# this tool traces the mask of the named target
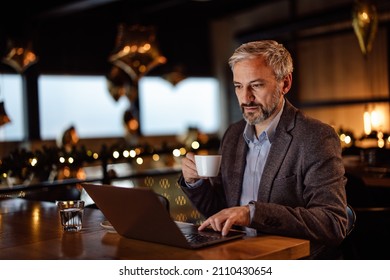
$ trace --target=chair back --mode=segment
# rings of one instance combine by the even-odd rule
[[[356,221],[356,214],[353,208],[348,204],[347,205],[347,218],[348,222],[347,229],[347,236],[351,233],[354,228]]]
[[[168,212],[169,214],[170,212],[170,205],[169,201],[166,197],[162,195],[157,193],[158,198],[161,203],[162,203],[164,207]]]

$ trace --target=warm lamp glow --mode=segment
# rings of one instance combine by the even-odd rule
[[[158,65],[166,63],[166,58],[161,55],[156,43],[155,37],[154,28],[137,25],[132,26],[128,26],[121,24],[118,29],[117,41],[115,50],[109,58],[110,62],[120,68],[129,75],[134,82],[136,82],[145,75],[152,69]]]
[[[173,156],[175,157],[179,157],[181,155],[180,150],[181,149],[174,149],[172,152]]]
[[[130,150],[130,157],[134,158],[137,154],[135,150]]]
[[[2,62],[10,66],[19,73],[22,73],[28,68],[34,64],[37,63],[38,59],[36,55],[33,51],[30,43],[25,44],[23,43],[17,43],[11,40],[8,43],[9,51],[3,59]]]
[[[137,164],[142,165],[143,163],[143,159],[140,157],[139,156],[136,160],[136,162]]]
[[[380,113],[377,111],[375,110],[371,112],[371,126],[374,128],[379,128],[381,126],[382,122],[382,117]]]
[[[137,120],[135,119],[133,119],[128,122],[128,127],[130,131],[134,131],[138,130],[139,126],[139,124]]]
[[[352,13],[352,24],[360,46],[363,55],[367,55],[371,51],[374,39],[377,31],[378,21],[378,17],[376,9],[374,5],[370,4],[368,0],[357,0],[354,6]]]
[[[367,110],[366,113],[365,111],[363,115],[364,127],[364,132],[367,136],[368,135],[371,133],[371,119],[370,114]]]
[[[375,109],[371,110],[366,109],[363,115],[364,128],[364,132],[367,136],[368,135],[374,130],[379,131],[383,129],[384,121],[384,112],[383,112],[379,109],[373,108]]]
[[[347,135],[343,133],[343,134],[340,135],[340,140],[346,144],[348,145],[351,144],[352,140],[351,136]]]
[[[135,118],[135,117],[131,110],[126,110],[124,116],[124,124],[127,132],[133,135],[134,134],[138,134],[139,132],[139,122],[137,118]]]
[[[198,141],[194,141],[191,143],[191,147],[196,150],[197,149],[199,149],[200,145]]]

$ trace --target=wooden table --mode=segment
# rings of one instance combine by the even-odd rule
[[[246,238],[196,250],[178,248],[159,244],[129,239],[122,237],[116,233],[110,232],[100,226],[100,223],[106,219],[99,209],[85,208],[83,228],[79,233],[63,233],[59,220],[56,205],[50,202],[30,201],[17,198],[0,200],[0,259],[8,259],[12,260],[21,259],[37,259],[41,260],[60,259],[88,259],[92,260],[115,259],[157,260],[206,259],[298,259],[309,255],[309,241],[300,239],[279,236],[267,235],[256,237]]]

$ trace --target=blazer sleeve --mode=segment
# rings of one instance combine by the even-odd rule
[[[185,193],[192,203],[203,216],[208,217],[227,207],[226,203],[225,196],[221,187],[211,183],[208,179],[203,180],[203,183],[199,186],[193,188],[189,188],[186,184],[182,175],[179,178],[178,183],[183,191]]]

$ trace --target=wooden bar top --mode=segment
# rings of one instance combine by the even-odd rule
[[[101,260],[107,259],[164,260],[182,259],[199,260],[212,259],[216,260],[227,259],[267,259],[271,260],[278,259],[298,259],[309,255],[309,241],[301,239],[270,235],[255,236],[194,250],[180,248],[125,238],[114,232],[109,231],[101,227],[100,223],[106,219],[99,209],[86,208],[84,214],[83,229],[79,232],[63,232],[59,220],[56,205],[50,202],[32,201],[15,198],[14,199],[0,199],[0,259],[8,259],[12,260],[21,259],[29,260],[34,259],[44,260],[57,259],[78,259]]]

